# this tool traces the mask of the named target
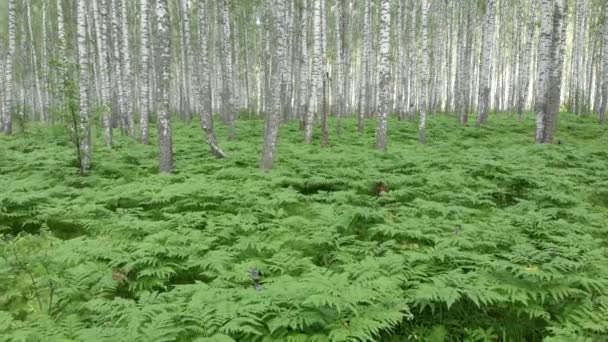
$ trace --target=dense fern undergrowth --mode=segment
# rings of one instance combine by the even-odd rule
[[[229,159],[215,160],[204,145],[198,125],[176,125],[174,141],[177,173],[157,176],[157,149],[120,137],[113,151],[103,147],[98,136],[91,175],[79,177],[70,145],[62,128],[29,129],[26,133],[0,140],[0,341],[552,341],[596,341],[608,339],[608,138],[592,118],[579,118],[564,114],[559,127],[559,144],[543,147],[533,144],[533,119],[520,123],[512,116],[494,116],[488,128],[459,127],[454,118],[438,117],[429,123],[427,146],[417,145],[415,123],[391,121],[388,153],[373,151],[374,127],[371,121],[364,136],[357,135],[355,120],[345,120],[341,137],[332,136],[329,148],[304,145],[296,122],[281,129],[279,159],[275,170],[263,174],[258,168],[263,122],[240,120],[235,141],[227,141],[224,128],[218,130]],[[377,196],[373,185],[385,183],[389,191]]]

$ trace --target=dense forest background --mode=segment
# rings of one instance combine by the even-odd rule
[[[605,124],[608,105],[608,0],[2,0],[0,8],[0,341],[602,341],[608,339],[608,142]]]
[[[605,124],[608,48],[605,0],[553,1],[283,1],[90,1],[4,1],[2,22],[3,92],[2,110],[4,131],[11,132],[13,116],[21,122],[57,123],[72,99],[79,103],[73,114],[79,116],[81,157],[85,170],[91,157],[90,134],[91,126],[105,131],[105,144],[111,146],[114,129],[149,144],[149,118],[156,115],[167,136],[160,136],[161,169],[173,169],[163,158],[171,158],[170,113],[178,113],[181,120],[189,122],[200,113],[209,143],[217,156],[224,155],[213,134],[212,113],[219,113],[220,120],[231,127],[229,138],[236,137],[235,121],[240,115],[248,118],[265,116],[268,122],[262,167],[271,168],[280,120],[299,119],[304,127],[306,143],[312,142],[315,115],[320,118],[323,144],[327,144],[329,132],[327,116],[337,117],[335,133],[340,134],[340,117],[356,115],[362,132],[366,117],[378,117],[377,148],[385,149],[388,114],[412,120],[419,115],[419,140],[424,143],[427,113],[456,113],[461,124],[467,126],[470,113],[477,112],[476,125],[486,125],[490,111],[515,112],[522,118],[532,108],[538,115],[536,142],[552,142],[558,113],[562,108],[577,115],[594,114]]]

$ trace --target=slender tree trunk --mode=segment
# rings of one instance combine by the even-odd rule
[[[107,49],[108,39],[107,35],[108,25],[107,0],[102,0],[98,3],[93,1],[94,11],[99,18],[96,22],[95,26],[98,55],[98,60],[101,85],[101,106],[102,110],[105,142],[106,146],[111,147],[113,138],[112,135],[112,127],[111,118],[109,72],[107,63],[108,59],[108,53]],[[97,8],[99,4],[101,8]]]
[[[477,121],[476,123],[478,127],[487,123],[489,107],[490,85],[490,77],[491,55],[493,47],[494,38],[495,16],[495,0],[487,0],[486,5],[486,19],[484,23],[483,36],[483,41],[481,61],[481,69],[479,75],[478,114]]]
[[[86,172],[90,169],[91,153],[91,132],[89,115],[88,91],[89,93],[89,55],[87,47],[87,29],[86,16],[87,10],[86,6],[87,0],[78,0],[77,15],[77,46],[79,70],[79,84],[80,132],[82,135],[80,143],[80,166],[82,172]]]
[[[543,143],[549,144],[553,142],[554,135],[556,131],[561,99],[562,72],[563,68],[566,28],[567,8],[567,0],[556,0],[554,4],[553,23],[553,31],[551,51],[551,66],[550,83],[547,98],[547,110],[545,122],[545,130],[543,139]]]
[[[200,115],[201,123],[201,127],[212,154],[218,158],[225,158],[226,155],[219,145],[213,127],[213,119],[211,105],[209,58],[208,48],[209,44],[208,40],[209,34],[208,7],[207,0],[199,0],[199,19],[200,59],[200,85],[202,105]]]
[[[124,136],[127,124],[126,121],[126,101],[124,89],[126,86],[124,83],[125,78],[123,76],[121,59],[120,20],[119,22],[120,5],[119,0],[110,0],[111,32],[112,48],[112,52],[110,60],[112,76],[113,87],[115,98],[115,108],[116,116],[113,120],[117,120],[120,124],[121,132]]]
[[[530,6],[530,20],[527,26],[527,31],[526,44],[520,62],[520,78],[518,106],[519,121],[523,120],[525,107],[528,100],[530,77],[531,72],[530,68],[532,56],[532,48],[533,46],[536,27],[536,1],[533,1]]]
[[[602,77],[601,96],[602,98],[600,110],[600,124],[605,126],[606,122],[606,113],[608,109],[608,2],[605,3],[604,8],[605,17],[603,31],[603,66]]]
[[[426,143],[426,132],[427,90],[427,39],[428,15],[429,5],[426,0],[422,0],[422,40],[420,82],[421,86],[420,109],[419,136],[419,142],[422,144]]]
[[[129,38],[128,21],[126,5],[127,0],[118,0],[120,4],[121,36],[120,42],[121,58],[120,62],[122,71],[123,81],[123,97],[125,113],[125,120],[127,127],[128,136],[135,137],[134,111],[132,91],[133,91],[133,79],[132,75],[130,54],[129,47]]]
[[[541,0],[541,37],[539,45],[538,87],[536,101],[536,143],[551,143],[555,132],[560,102],[562,69],[563,67],[563,51],[565,44],[565,29],[564,18],[567,12],[567,9],[562,0]]]
[[[7,113],[5,105],[5,100],[7,96],[5,93],[6,91],[5,85],[5,81],[4,56],[4,48],[2,43],[0,40],[0,132],[3,132],[4,117]]]
[[[232,55],[232,50],[230,46],[231,42],[231,36],[229,12],[229,0],[221,0],[219,4],[220,6],[221,28],[222,35],[221,48],[222,87],[222,109],[223,115],[227,120],[229,124],[229,139],[233,139],[235,136],[235,114],[234,93]]]
[[[260,166],[262,170],[267,170],[271,169],[275,160],[281,114],[281,104],[280,100],[281,94],[281,75],[284,75],[284,71],[276,69],[284,68],[285,63],[283,62],[286,45],[286,37],[285,26],[282,24],[281,19],[285,11],[285,4],[284,0],[277,0],[274,4],[277,15],[267,19],[272,21],[271,27],[276,34],[272,35],[274,43],[274,62],[277,67],[273,69],[273,77],[271,97],[271,107],[266,116],[266,123],[263,148]],[[268,0],[270,6],[274,0]]]
[[[547,95],[549,87],[549,79],[551,72],[551,54],[552,34],[553,0],[540,0],[540,37],[538,51],[537,84],[535,104],[536,118],[536,142],[541,144],[544,140],[546,116],[547,115],[546,106]]]
[[[344,27],[344,18],[345,14],[342,11],[346,9],[345,0],[341,0],[335,4],[336,11],[335,36],[335,66],[336,74],[334,80],[334,108],[337,122],[336,123],[336,134],[340,136],[341,130],[341,116],[343,115],[344,105],[343,77],[344,73],[345,55],[343,49],[345,46],[344,41],[345,35],[343,31]]]
[[[380,49],[380,61],[379,65],[380,87],[379,108],[378,112],[376,136],[376,148],[385,152],[387,143],[388,114],[390,103],[390,42],[391,20],[391,0],[382,0],[381,4],[379,45]]]
[[[408,119],[412,122],[415,118],[417,109],[418,89],[418,56],[417,29],[417,5],[416,1],[412,1],[412,6],[409,30],[409,69],[408,102]]]
[[[42,48],[41,63],[42,85],[42,97],[41,102],[44,109],[47,113],[46,117],[47,123],[51,122],[50,114],[48,112],[50,87],[49,80],[49,66],[48,41],[47,24],[47,20],[48,0],[42,0]]]
[[[46,112],[44,107],[42,104],[42,99],[38,66],[38,60],[36,51],[35,46],[35,39],[32,27],[31,10],[30,1],[25,1],[27,18],[28,30],[30,41],[30,46],[32,58],[32,62],[34,83],[35,98],[32,101],[34,107],[40,109],[40,120],[43,124],[47,122]]]
[[[141,132],[140,137],[141,144],[149,144],[150,140],[149,121],[150,114],[149,105],[149,74],[150,70],[149,63],[149,53],[150,49],[149,44],[148,16],[149,10],[149,0],[140,0],[140,30],[141,40],[140,44],[141,48],[140,83],[140,128]]]
[[[168,0],[156,0],[156,18],[158,27],[157,30],[159,42],[157,55],[158,59],[159,74],[160,78],[158,88],[159,101],[158,112],[158,122],[157,126],[158,132],[159,156],[159,173],[172,173],[174,165],[173,162],[172,139],[171,125],[169,108],[170,82],[171,50],[171,39]]]
[[[181,95],[181,110],[185,120],[190,123],[192,115],[192,107],[191,103],[192,91],[192,82],[191,78],[192,68],[192,60],[190,44],[191,40],[190,35],[190,12],[188,2],[191,0],[180,0],[181,15],[181,46],[180,50],[181,54],[182,70],[182,85],[183,91]]]
[[[371,4],[370,0],[364,0],[363,2],[365,7],[364,11],[363,34],[363,47],[361,63],[361,76],[359,102],[358,129],[359,133],[363,133],[365,128],[365,117],[368,111],[368,101],[370,89],[370,66],[371,44],[371,29],[370,25],[371,21],[371,17],[370,10]]]
[[[8,35],[9,33],[8,48],[5,66],[5,82],[4,80],[5,98],[3,124],[3,131],[7,134],[12,134],[12,119],[13,103],[12,98],[13,94],[13,62],[16,46],[16,7],[15,0],[9,0],[8,5],[8,23],[9,28]]]
[[[303,0],[302,16],[301,23],[301,39],[300,74],[299,79],[300,83],[299,98],[299,107],[301,125],[305,125],[308,120],[308,104],[307,103],[309,94],[308,91],[309,69],[308,67],[309,63],[308,48],[308,12],[310,4],[310,0]]]
[[[319,91],[317,90],[323,86],[318,83],[322,76],[320,73],[322,69],[322,31],[321,22],[322,18],[321,11],[321,0],[314,0],[313,27],[313,53],[312,80],[311,88],[309,93],[310,97],[308,105],[308,110],[305,131],[305,142],[311,144],[312,140],[313,129],[315,110],[321,100],[318,96]]]

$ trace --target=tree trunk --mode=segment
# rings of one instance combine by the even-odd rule
[[[481,60],[481,69],[479,75],[478,114],[477,121],[476,123],[478,127],[487,123],[489,107],[490,85],[490,77],[491,55],[493,47],[494,38],[495,16],[495,0],[487,0],[486,5],[486,17],[483,30],[483,42]]]
[[[363,2],[365,7],[364,11],[363,34],[363,48],[361,62],[361,76],[359,100],[358,127],[358,132],[363,134],[365,127],[365,117],[368,111],[368,102],[370,87],[370,66],[371,44],[371,29],[370,25],[371,21],[371,17],[370,10],[371,4],[370,0],[364,0]]]
[[[334,104],[334,109],[336,117],[336,134],[339,136],[341,132],[341,117],[344,113],[344,91],[343,84],[345,57],[345,53],[343,50],[345,47],[344,19],[345,15],[343,11],[347,9],[345,0],[341,0],[335,4],[336,11],[335,36],[335,59],[334,63],[335,67],[334,88],[333,96]]]
[[[120,61],[123,79],[123,97],[125,113],[124,111],[127,132],[130,137],[135,137],[134,111],[132,91],[133,91],[133,80],[131,66],[129,46],[129,39],[128,20],[126,6],[127,0],[118,0],[120,3],[121,37],[120,41],[121,59]]]
[[[213,126],[213,120],[211,104],[210,77],[209,62],[208,43],[209,32],[208,9],[207,0],[199,0],[199,23],[200,55],[200,78],[199,82],[200,86],[200,96],[202,103],[200,114],[201,123],[201,127],[212,154],[218,158],[225,158],[227,154],[219,147]]]
[[[421,59],[420,82],[421,86],[420,107],[419,138],[419,143],[424,144],[426,143],[426,130],[427,92],[427,31],[428,23],[427,23],[429,4],[428,6],[427,0],[422,0],[422,40]]]
[[[38,66],[38,60],[35,45],[35,39],[32,27],[31,10],[30,1],[25,1],[26,9],[28,30],[30,41],[30,47],[32,58],[33,75],[35,96],[32,100],[34,107],[40,109],[40,120],[43,124],[47,122],[46,112],[44,107],[42,104],[42,99]]]
[[[112,74],[111,79],[112,80],[115,100],[115,108],[116,116],[113,120],[118,120],[120,124],[121,132],[124,136],[127,127],[126,120],[126,101],[124,90],[125,87],[121,59],[121,49],[120,30],[121,32],[119,17],[120,10],[118,0],[110,0],[111,32],[112,47],[111,62],[111,70]]]
[[[547,100],[547,110],[545,124],[545,129],[543,143],[549,144],[553,142],[554,135],[556,131],[561,99],[561,91],[563,64],[566,33],[566,26],[565,19],[567,16],[567,0],[556,0],[554,4],[553,23],[553,31],[551,51],[551,69],[550,82]]]
[[[390,43],[391,21],[391,0],[381,0],[380,29],[379,43],[380,53],[380,61],[379,65],[380,87],[379,106],[378,111],[376,137],[376,148],[382,151],[386,151],[387,137],[388,114],[390,103]]]
[[[101,89],[101,106],[102,110],[105,142],[106,146],[111,147],[112,145],[112,126],[111,119],[110,94],[109,73],[107,64],[108,56],[107,48],[108,40],[107,34],[108,24],[107,0],[102,0],[98,3],[93,1],[94,10],[99,20],[96,20],[96,26],[95,24],[98,55],[98,62],[100,75]],[[99,4],[101,8],[97,8]]]
[[[321,0],[314,0],[313,23],[313,54],[312,77],[311,88],[309,92],[310,98],[308,105],[308,110],[305,131],[305,143],[312,143],[313,126],[314,122],[315,108],[319,106],[320,99],[318,97],[319,90],[322,86],[319,81],[323,77],[320,73],[322,69],[322,31],[321,22],[322,18],[321,11]]]
[[[159,101],[158,110],[158,122],[157,126],[158,132],[159,156],[159,173],[169,173],[173,171],[173,162],[172,139],[169,105],[170,83],[171,51],[171,39],[168,0],[156,0],[157,4],[156,9],[157,30],[159,42],[157,55],[158,57],[159,77],[160,76],[158,88]]]
[[[527,26],[527,31],[526,44],[520,62],[520,67],[519,71],[520,75],[520,79],[518,99],[518,109],[519,121],[523,120],[525,107],[528,100],[530,77],[531,72],[530,68],[532,56],[532,48],[534,43],[534,39],[536,27],[536,1],[533,1],[530,6],[530,19]]]
[[[560,103],[562,68],[563,70],[563,51],[565,44],[565,34],[566,26],[564,23],[564,18],[567,13],[567,9],[562,0],[541,0],[541,37],[539,47],[538,85],[536,103],[536,110],[537,114],[536,123],[536,143],[551,143],[555,132]]]
[[[307,122],[308,110],[308,83],[310,71],[308,67],[309,63],[308,48],[308,13],[310,4],[310,0],[303,0],[302,16],[300,25],[301,29],[301,46],[300,61],[299,88],[299,112],[301,124],[305,124]]]
[[[191,40],[190,35],[190,13],[188,4],[189,0],[180,0],[181,24],[180,22],[181,36],[181,48],[180,48],[182,68],[182,92],[180,97],[181,107],[181,111],[184,119],[188,122],[190,122],[192,115],[192,107],[191,103],[192,89],[192,82],[191,78],[192,70],[192,60],[190,44]]]
[[[2,42],[0,42],[0,132],[3,132],[4,117],[6,114],[5,100],[7,96],[5,93],[6,92],[5,83],[4,55],[4,48]]]
[[[551,72],[551,66],[552,62],[551,57],[552,33],[553,3],[554,0],[540,0],[540,37],[538,51],[537,84],[535,104],[536,118],[536,137],[535,139],[537,143],[543,143],[546,130],[546,119],[547,111],[546,104],[549,85],[549,79]]]
[[[221,28],[222,35],[221,36],[221,57],[222,79],[222,105],[221,105],[223,116],[229,123],[229,139],[233,139],[235,136],[235,119],[234,96],[233,92],[234,88],[233,77],[232,52],[231,45],[231,36],[229,12],[229,0],[221,0],[219,4],[220,8]]]
[[[140,0],[140,18],[141,54],[140,77],[140,128],[141,132],[140,137],[141,144],[149,144],[150,140],[149,123],[150,112],[149,105],[149,74],[150,70],[149,63],[149,53],[150,49],[149,44],[148,16],[149,10],[149,5],[148,0]]]
[[[273,70],[273,76],[271,96],[271,107],[266,116],[266,120],[263,149],[260,166],[262,170],[268,170],[272,168],[275,159],[281,114],[281,77],[284,73],[280,68],[284,67],[285,63],[283,61],[285,52],[286,34],[284,25],[282,25],[281,19],[285,12],[285,0],[274,0],[274,6],[268,6],[272,9],[274,7],[277,15],[267,19],[272,21],[271,27],[275,33],[270,35],[273,37],[274,56],[273,60],[276,66]],[[272,4],[273,0],[268,0]]]
[[[77,46],[79,70],[79,84],[80,132],[82,136],[80,142],[80,168],[83,173],[87,172],[90,168],[91,154],[91,132],[90,125],[88,96],[89,78],[89,56],[86,37],[87,33],[87,29],[86,16],[87,10],[86,6],[87,0],[78,0],[77,15]]]
[[[602,79],[601,94],[602,98],[600,110],[600,124],[605,126],[606,122],[606,113],[608,109],[608,2],[605,3],[604,8],[605,17],[603,31],[603,64]]]
[[[12,134],[12,119],[13,103],[12,98],[13,94],[13,62],[16,46],[16,7],[15,0],[9,0],[8,5],[8,23],[9,28],[8,35],[9,33],[8,48],[5,65],[4,97],[4,104],[3,131],[7,134]]]

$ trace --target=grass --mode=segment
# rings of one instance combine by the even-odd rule
[[[175,174],[157,175],[157,149],[118,136],[113,150],[102,147],[102,137],[97,135],[91,175],[79,177],[72,150],[61,128],[32,128],[25,134],[0,138],[0,316],[0,341],[500,341],[551,341],[602,340],[608,337],[608,139],[594,119],[562,114],[556,145],[542,146],[533,144],[533,119],[521,123],[509,115],[493,116],[487,128],[460,127],[454,118],[439,116],[429,122],[426,146],[417,144],[416,123],[390,121],[388,153],[374,151],[374,123],[369,121],[365,135],[356,134],[356,120],[344,119],[342,136],[330,135],[330,147],[304,144],[296,122],[282,126],[276,168],[265,174],[258,169],[263,123],[257,120],[237,122],[237,140],[227,141],[225,127],[218,127],[219,141],[230,158],[218,161],[209,154],[197,125],[174,125]],[[373,185],[385,182],[389,192],[378,197]]]

